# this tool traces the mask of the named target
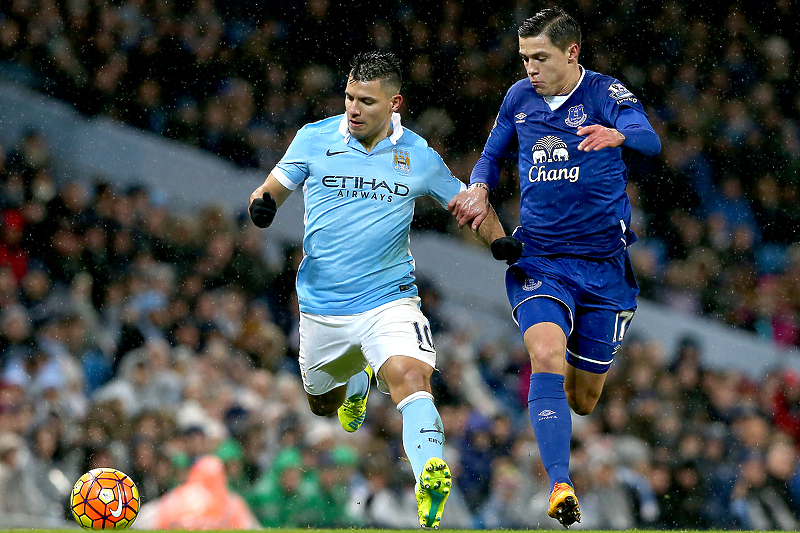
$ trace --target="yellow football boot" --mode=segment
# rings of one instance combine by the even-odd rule
[[[424,468],[417,481],[416,488],[416,497],[418,508],[418,514],[421,527],[438,529],[442,515],[444,505],[450,493],[452,485],[452,478],[450,470],[445,461],[439,458],[433,457],[427,461]]]
[[[373,371],[369,365],[364,370],[369,375],[369,383],[366,394],[363,397],[357,396],[348,397],[338,410],[338,417],[341,425],[344,430],[351,433],[359,429],[365,419],[367,403],[373,375]]]

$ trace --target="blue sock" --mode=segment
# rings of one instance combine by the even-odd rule
[[[370,382],[370,378],[366,371],[362,371],[357,374],[348,380],[346,391],[346,398],[350,398],[354,396],[364,397],[368,393]]]
[[[442,421],[434,404],[432,395],[428,392],[420,391],[409,396],[400,402],[397,407],[403,417],[403,445],[417,480],[427,461],[432,457],[443,458],[444,435]]]
[[[538,445],[542,462],[547,472],[552,490],[555,484],[561,482],[572,485],[569,475],[570,443],[572,430],[571,413],[564,388],[564,376],[552,373],[535,373],[531,375],[528,402],[529,414]]]

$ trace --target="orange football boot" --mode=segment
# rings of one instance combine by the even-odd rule
[[[548,513],[549,516],[556,519],[565,528],[569,528],[573,523],[581,521],[581,515],[579,505],[573,487],[566,483],[556,483],[549,499],[550,505]]]

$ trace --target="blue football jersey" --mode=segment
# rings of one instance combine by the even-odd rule
[[[595,124],[613,128],[622,108],[629,107],[646,115],[640,101],[616,79],[584,69],[578,85],[563,103],[554,111],[536,91],[527,78],[518,81],[508,91],[484,149],[483,157],[495,162],[503,157],[514,139],[518,139],[518,165],[521,197],[520,224],[514,235],[526,244],[525,255],[550,255],[565,254],[595,258],[616,256],[637,238],[630,229],[631,206],[626,192],[627,174],[620,147],[588,152],[578,151],[577,146],[585,138],[577,135],[577,127]],[[485,176],[476,175],[477,166],[470,181],[492,181]]]
[[[297,275],[297,292],[300,310],[308,313],[337,315],[361,313],[398,298],[416,296],[409,232],[416,198],[429,194],[444,206],[466,186],[451,173],[439,155],[418,135],[402,127],[399,114],[392,115],[392,133],[368,153],[359,142],[348,134],[346,114],[307,125],[300,129],[272,174],[282,185],[293,190],[302,183],[305,207],[304,256]]]

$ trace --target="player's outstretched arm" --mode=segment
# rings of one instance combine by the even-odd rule
[[[448,204],[448,208],[458,222],[460,228],[471,222],[471,227],[473,231],[477,231],[488,214],[491,207],[489,204],[489,190],[485,183],[474,183],[465,190],[457,194]]]
[[[523,248],[523,243],[514,237],[505,235],[505,232],[493,207],[489,204],[489,210],[487,215],[478,228],[478,235],[490,246],[492,254],[495,259],[505,261],[510,265],[514,264],[521,257]]]
[[[278,207],[284,203],[292,191],[284,186],[270,173],[264,183],[253,191],[250,197],[249,212],[251,219],[256,226],[260,228],[265,228],[271,225],[274,219]]]
[[[506,234],[493,207],[488,204],[488,212],[478,227],[477,232],[481,239],[488,244],[492,243],[496,240],[505,237]]]

